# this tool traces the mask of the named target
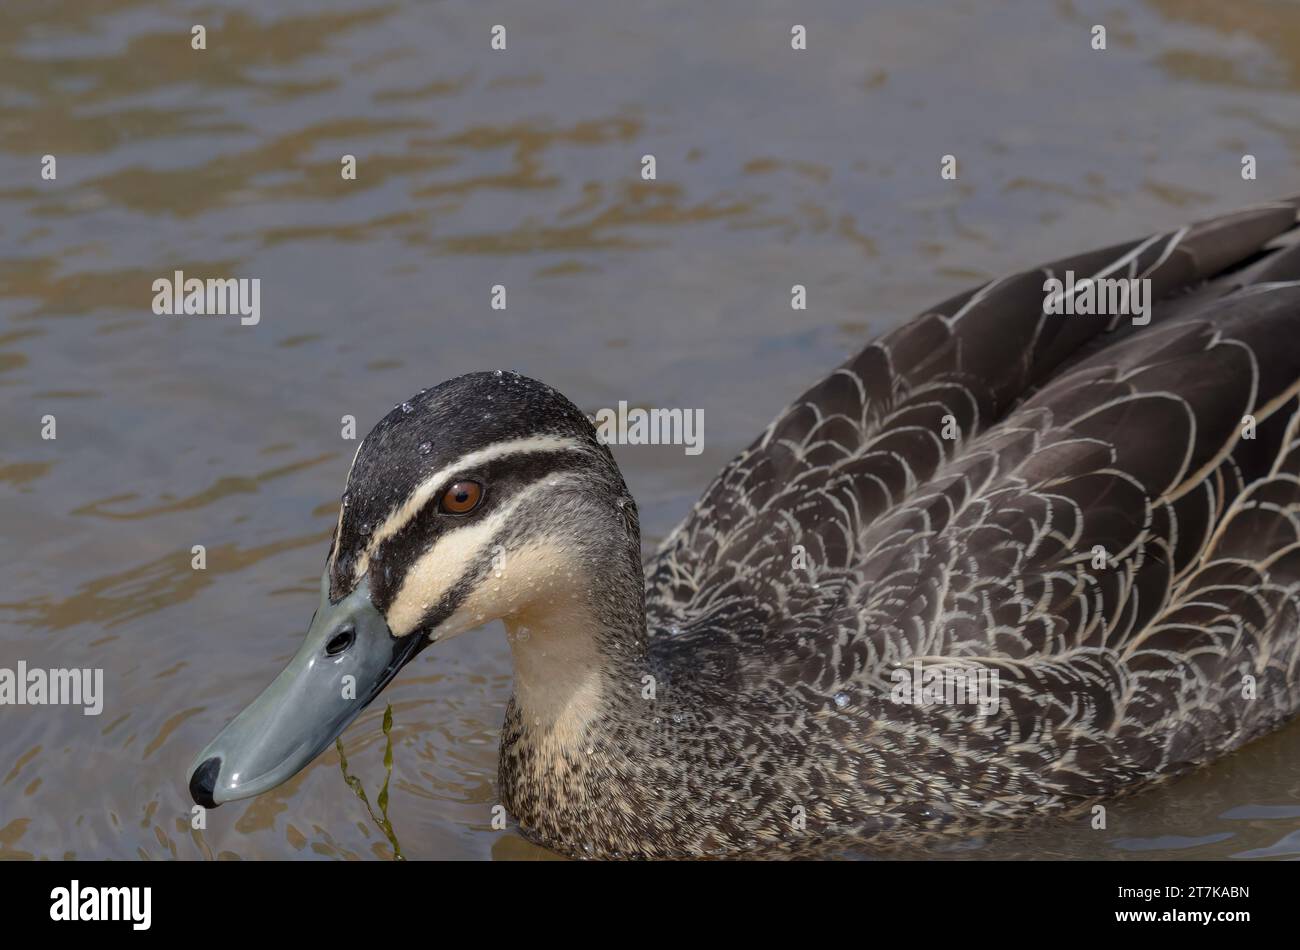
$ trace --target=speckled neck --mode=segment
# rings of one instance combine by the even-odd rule
[[[502,799],[526,835],[568,854],[593,853],[593,833],[599,839],[601,826],[625,807],[644,766],[644,744],[627,745],[628,727],[655,720],[654,681],[647,650],[644,579],[635,507],[627,496],[612,512],[604,511],[586,521],[604,527],[569,540],[547,557],[570,582],[504,617],[514,664],[514,688],[502,734],[499,776]],[[614,842],[607,842],[598,853],[613,853]]]

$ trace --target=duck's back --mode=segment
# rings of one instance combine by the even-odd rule
[[[897,786],[929,782],[924,795],[988,813],[1108,795],[1220,755],[1291,716],[1300,704],[1300,282],[1294,202],[1236,213],[1179,231],[1045,265],[964,294],[884,336],[803,395],[723,471],[647,567],[652,646],[666,662],[726,676],[737,695],[794,696],[847,748],[857,748],[856,732],[835,729],[838,719],[894,737],[899,750]],[[1089,278],[1149,278],[1152,321],[1045,313],[1045,280]],[[995,670],[1000,707],[991,717],[968,704],[898,704],[896,669]]]

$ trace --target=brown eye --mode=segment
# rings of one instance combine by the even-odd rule
[[[483,492],[482,487],[479,483],[472,481],[459,481],[450,486],[441,499],[441,509],[445,512],[456,514],[464,514],[474,509],[480,502]]]

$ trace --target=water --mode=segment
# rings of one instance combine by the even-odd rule
[[[212,812],[205,832],[192,831],[184,771],[192,755],[282,667],[305,631],[354,442],[340,439],[341,416],[355,415],[359,434],[418,389],[472,369],[507,367],[547,380],[588,410],[619,403],[704,408],[704,453],[659,446],[618,450],[651,545],[664,535],[711,477],[789,398],[870,337],[978,280],[1300,189],[1300,6],[1252,1],[1117,4],[821,2],[799,4],[810,50],[791,52],[789,5],[767,2],[364,3],[289,3],[8,0],[0,34],[0,666],[103,667],[108,695],[103,713],[6,707],[0,731],[0,857],[388,857],[390,847],[344,784],[332,751],[280,790]],[[491,829],[497,734],[511,679],[504,632],[496,625],[426,652],[386,693],[395,708],[392,822],[408,857],[547,857],[512,832]],[[1300,856],[1300,727],[1291,727],[1187,779],[1110,806],[1106,830],[1059,824],[963,843],[945,856],[1280,857]],[[151,283],[177,268],[191,275],[261,278],[261,321],[153,315]],[[351,766],[374,795],[383,776],[380,704],[344,733]],[[487,50],[493,23],[508,26],[507,52]],[[959,181],[939,182],[939,158],[957,156]],[[809,310],[791,315],[793,283],[808,286]],[[1089,49],[1089,28],[1108,25],[1109,50]],[[207,51],[189,49],[191,24],[209,27]],[[639,182],[641,156],[656,156],[658,182]],[[1254,153],[1260,179],[1241,181],[1240,158]],[[340,179],[342,155],[357,156],[358,180]],[[494,284],[508,287],[508,310],[488,306]],[[57,180],[39,178],[43,154],[57,156]],[[43,415],[57,417],[57,441],[39,438]],[[206,545],[208,570],[190,569],[194,544]]]

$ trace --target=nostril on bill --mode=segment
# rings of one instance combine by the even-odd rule
[[[197,767],[191,777],[189,784],[189,789],[194,802],[206,808],[214,808],[218,805],[213,798],[213,794],[220,771],[221,761],[219,757],[213,757],[206,760]]]
[[[332,656],[337,655],[345,651],[352,645],[355,640],[356,634],[355,627],[349,624],[331,639],[326,647],[326,654]]]

